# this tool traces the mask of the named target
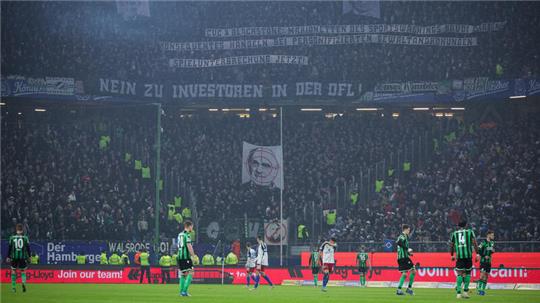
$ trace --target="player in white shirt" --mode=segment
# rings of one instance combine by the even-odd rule
[[[337,245],[336,243],[336,239],[332,237],[329,241],[325,241],[320,247],[319,251],[322,256],[323,268],[323,284],[322,291],[327,292],[326,286],[329,280],[329,276],[332,272],[335,264],[334,252]]]
[[[256,268],[257,268],[254,288],[251,290],[257,289],[260,279],[260,275],[264,278],[273,289],[274,286],[270,279],[265,273],[265,268],[268,267],[268,255],[267,246],[262,237],[263,236],[257,236],[258,248],[257,253]]]
[[[255,282],[255,274],[257,255],[256,251],[252,248],[250,243],[247,243],[246,246],[247,250],[246,257],[246,276],[247,282],[246,286],[248,289],[250,285],[250,281],[253,275],[253,279]]]

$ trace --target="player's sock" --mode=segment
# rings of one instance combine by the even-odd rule
[[[254,288],[257,288],[259,284],[260,278],[260,276],[255,276],[254,280],[255,280]]]
[[[26,274],[24,271],[22,274],[21,272],[22,284],[25,285],[27,280]]]
[[[263,278],[268,282],[270,286],[273,286],[273,284],[270,279],[267,275],[264,275]]]
[[[183,275],[180,276],[179,289],[182,294],[185,285],[186,277]]]
[[[467,274],[464,279],[464,290],[466,293],[469,289],[469,285],[471,277],[469,274]]]
[[[482,283],[482,290],[485,290],[487,285],[487,277],[486,280],[485,279]]]
[[[364,287],[366,283],[366,279],[365,276],[362,276],[362,284]]]
[[[314,285],[317,286],[318,282],[318,275],[314,275]]]
[[[414,284],[415,273],[413,272],[411,273],[410,273],[409,277],[409,281],[408,288],[412,288],[413,282]]]
[[[477,290],[479,290],[479,291],[483,289],[483,284],[484,284],[483,280],[478,280],[477,286]]]
[[[406,277],[406,273],[402,273],[402,275],[399,281],[398,288],[399,289],[401,289],[405,281]]]
[[[187,292],[192,280],[192,274],[188,274],[186,278],[186,279],[184,287],[184,292],[187,293]]]
[[[456,290],[457,294],[461,294],[461,286],[463,281],[463,277],[460,275],[457,276],[456,285]]]
[[[246,281],[247,279],[246,284],[246,286],[249,287],[250,286],[250,282],[251,276],[250,274],[247,274]]]
[[[11,276],[11,280],[12,288],[15,289],[16,287],[16,280],[17,276],[16,273],[12,273]]]
[[[323,276],[323,288],[325,288],[328,282],[329,278],[329,274],[325,273]]]

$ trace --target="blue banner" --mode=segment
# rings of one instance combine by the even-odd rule
[[[384,251],[387,252],[392,252],[393,250],[393,248],[394,240],[386,239],[384,241]]]
[[[540,94],[540,79],[516,79],[512,80],[498,79],[494,80],[487,77],[476,77],[457,80],[431,81],[416,81],[380,83],[368,89],[356,81],[300,81],[284,83],[177,83],[166,81],[160,83],[102,78],[91,81],[76,81],[72,78],[58,77],[30,78],[19,76],[2,77],[1,97],[26,97],[46,99],[81,101],[126,101],[213,102],[234,101],[241,100],[256,103],[278,102],[282,104],[311,101],[318,102],[322,100],[329,102],[350,102],[355,104],[368,103],[438,103],[475,101],[487,99],[495,101],[505,99],[511,96],[531,96]]]
[[[99,264],[101,251],[107,251],[107,243],[104,241],[54,241],[46,242],[48,241],[39,241],[35,242],[31,241],[31,251],[37,254],[40,258],[40,264],[75,264],[76,260],[76,256],[80,253],[84,253],[88,258],[88,264]],[[3,258],[7,257],[8,251],[8,244],[7,240],[1,240],[1,253]]]
[[[158,247],[154,247],[151,243],[147,242],[117,241],[31,241],[31,252],[36,253],[40,258],[40,264],[75,264],[77,255],[81,253],[87,255],[87,264],[99,264],[101,252],[105,251],[109,257],[113,251],[119,253],[126,252],[132,261],[135,252],[143,248],[149,251],[153,259],[157,258],[161,253],[166,252],[172,253],[174,251],[173,244],[164,241],[159,243]],[[3,260],[8,256],[8,240],[1,240],[1,255]]]

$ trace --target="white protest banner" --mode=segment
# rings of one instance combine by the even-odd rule
[[[411,36],[368,34],[362,34],[360,35],[317,36],[305,36],[283,37],[265,39],[249,40],[206,41],[196,42],[169,42],[161,41],[160,45],[163,50],[170,51],[186,52],[191,51],[226,50],[245,49],[258,49],[276,47],[301,46],[328,45],[345,45],[368,44],[382,44],[405,45],[453,47],[465,47],[476,46],[478,42],[476,37],[433,37]]]
[[[276,187],[282,189],[283,189],[283,154],[281,146],[261,146],[253,145],[243,141],[242,166],[242,183],[252,182],[257,185],[262,186]]]
[[[227,66],[245,65],[264,64],[285,64],[308,65],[308,57],[304,56],[286,55],[251,55],[249,56],[242,56],[226,57],[214,59],[169,59],[169,66],[179,68],[201,68]]]
[[[388,33],[394,33],[420,35],[435,35],[447,33],[456,34],[468,34],[484,32],[493,32],[501,30],[506,24],[506,22],[492,22],[477,25],[463,24],[444,24],[424,26],[420,25],[404,24],[361,24],[339,25],[315,25],[293,26],[271,27],[251,27],[229,28],[209,28],[205,30],[205,36],[215,38],[235,37],[258,36],[289,36],[304,35],[327,34],[365,34]]]

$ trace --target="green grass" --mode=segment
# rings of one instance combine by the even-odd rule
[[[153,303],[178,302],[182,301],[199,302],[232,302],[236,303],[245,302],[299,303],[334,302],[446,302],[456,302],[455,292],[450,289],[417,289],[414,297],[407,296],[403,297],[395,296],[395,289],[385,288],[366,288],[330,287],[326,294],[312,287],[281,286],[271,289],[264,285],[255,291],[248,291],[244,286],[220,285],[192,285],[190,288],[191,298],[178,297],[177,285],[127,285],[99,284],[28,284],[28,292],[22,293],[20,285],[18,283],[17,293],[11,293],[11,284],[1,284],[1,302],[12,303],[22,302],[27,303],[46,303],[71,302],[78,303],[89,302],[134,303],[138,302]],[[502,302],[509,303],[513,302],[526,303],[540,302],[540,291],[488,290],[488,294],[484,297],[473,295],[469,302]]]

